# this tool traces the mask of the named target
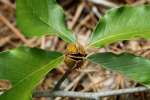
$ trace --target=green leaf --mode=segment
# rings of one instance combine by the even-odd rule
[[[124,6],[119,8],[115,8],[109,11],[108,12],[104,17],[102,17],[95,30],[93,34],[89,44],[91,46],[98,47],[102,47],[111,43],[116,42],[122,40],[128,40],[138,38],[144,38],[149,39],[150,37],[150,18],[150,5],[142,5],[140,6],[134,6],[136,7],[128,6]]]
[[[57,52],[51,51],[46,51],[34,48],[30,49],[25,47],[21,47],[14,50],[9,51],[0,53],[0,80],[9,80],[11,83],[12,84],[12,88],[0,96],[0,100],[31,100],[32,92],[32,91],[35,87],[44,77],[49,71],[56,67],[62,62],[63,58],[62,59],[62,54]]]
[[[17,0],[16,2],[16,6],[17,10],[16,13],[17,19],[17,23],[19,27],[26,36],[38,36],[50,34],[51,35],[56,35],[58,36],[67,42],[75,42],[75,37],[69,29],[67,28],[65,22],[64,24],[65,17],[63,11],[63,9],[57,4],[56,0]]]
[[[96,53],[98,54],[94,54],[88,57],[88,59],[109,69],[112,70],[116,71],[126,76],[131,79],[136,81],[148,87],[150,87],[150,60],[147,59],[142,57],[137,56],[130,54],[125,53],[123,54],[116,55],[112,53]]]

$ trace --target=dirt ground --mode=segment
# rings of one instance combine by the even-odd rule
[[[98,22],[101,17],[106,13],[106,11],[112,8],[117,7],[124,4],[135,5],[140,5],[150,3],[150,1],[146,0],[108,0],[59,0],[60,5],[63,7],[66,15],[66,22],[69,28],[78,36],[78,39],[84,46],[92,31]],[[139,86],[141,85],[130,80],[122,75],[105,69],[100,66],[87,61],[80,69],[73,71],[63,83],[61,89],[64,90],[76,91],[89,92],[96,92],[104,90],[113,90],[117,89],[133,87]],[[23,36],[18,28],[17,29],[16,22],[15,11],[16,9],[15,4],[15,0],[0,0],[0,51],[8,50],[14,48],[18,47],[21,45],[25,45],[31,47],[38,47],[43,49],[50,50],[65,51],[66,43],[59,38],[54,36],[45,36],[41,38],[34,37],[32,38],[28,38]],[[125,52],[129,52],[134,54],[143,56],[149,59],[150,57],[150,41],[142,39],[137,40],[127,41],[122,41],[118,42],[97,50],[96,51],[100,52],[104,52],[109,51],[117,53]],[[52,71],[45,78],[41,83],[35,90],[45,90],[52,89],[60,78],[65,72],[68,68],[64,65],[61,65],[60,67]],[[100,99],[102,100],[150,100],[149,93],[144,92],[140,93],[137,93],[118,96],[106,97]],[[84,99],[70,98],[66,97],[46,98],[43,97],[39,98],[34,98],[34,100],[82,100]]]

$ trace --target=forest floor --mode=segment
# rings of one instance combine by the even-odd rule
[[[59,0],[60,5],[63,7],[66,15],[66,22],[68,26],[78,37],[78,39],[84,46],[90,36],[92,31],[100,19],[106,12],[108,10],[112,8],[117,7],[124,4],[135,5],[140,5],[150,3],[150,1],[146,0],[110,0],[112,1],[104,0]],[[76,91],[87,92],[96,92],[104,90],[112,90],[125,88],[136,87],[141,85],[128,79],[122,75],[105,69],[100,66],[87,61],[81,68],[70,73],[62,85],[61,89],[64,90]],[[38,47],[43,49],[50,50],[65,51],[66,46],[67,44],[59,38],[54,36],[47,36],[40,38],[35,37],[31,38],[28,38],[22,35],[20,31],[16,26],[16,22],[15,11],[16,9],[15,4],[15,0],[0,0],[0,51],[12,49],[20,46],[21,45],[25,45],[31,47]],[[142,39],[127,41],[122,41],[118,42],[97,50],[99,52],[104,52],[109,51],[117,53],[125,52],[129,52],[134,54],[143,56],[150,59],[150,41]],[[45,77],[45,78],[37,88],[36,90],[45,90],[52,89],[68,68],[64,65],[61,65],[60,67],[54,70]],[[145,92],[140,93],[128,94],[125,95],[117,96],[106,97],[100,99],[102,100],[150,100],[149,93]],[[83,99],[63,97],[57,97],[52,99],[53,100],[83,100]],[[34,98],[34,100],[51,100],[51,98],[40,97],[42,98]]]

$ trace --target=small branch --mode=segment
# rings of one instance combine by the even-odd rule
[[[112,96],[126,94],[132,93],[139,92],[149,91],[150,89],[150,88],[142,87],[137,87],[135,88],[120,89],[118,90],[107,91],[95,92],[97,93],[93,92],[95,93],[91,92],[87,92],[85,93],[81,92],[65,91],[55,91],[49,92],[51,91],[43,92],[37,92],[33,93],[33,97],[61,97],[59,96],[66,97],[72,97],[76,98],[74,97],[83,98],[93,99],[101,97]]]
[[[95,97],[94,100],[101,100],[100,97]]]
[[[44,35],[41,39],[41,49],[45,49],[45,46],[46,42],[45,44],[46,40],[45,36]]]
[[[68,85],[64,90],[67,91],[71,89],[74,85],[78,83],[85,74],[86,73],[82,73],[77,77],[69,84]]]
[[[58,90],[60,89],[61,85],[67,77],[72,71],[73,70],[75,70],[73,69],[77,67],[77,65],[78,61],[72,68],[72,69],[70,69],[67,71],[65,73],[60,79],[55,86],[53,90],[53,91]],[[75,83],[79,81],[82,76],[84,76],[84,73],[82,74],[77,78],[69,85],[68,84],[67,88],[63,89],[66,91],[70,89],[73,85]]]
[[[0,0],[0,2],[1,2],[9,6],[14,9],[15,9],[15,5],[9,2],[11,1],[7,0]]]
[[[17,36],[26,44],[27,44],[27,40],[20,32],[20,31],[11,24],[8,19],[1,15],[0,14],[0,19],[6,26],[7,24],[7,27],[11,29],[16,35]]]
[[[71,30],[72,29],[73,29],[75,25],[77,22],[77,21],[79,18],[83,9],[85,5],[84,3],[81,3],[78,7],[72,21],[70,25],[69,25]]]
[[[55,86],[53,90],[53,91],[58,90],[60,89],[61,85],[70,73],[70,71],[66,71],[65,73],[60,79]]]
[[[116,7],[117,7],[119,6],[114,3],[110,2],[106,0],[87,0],[93,3],[102,5],[113,8]]]
[[[94,7],[96,6],[92,7],[92,10],[99,19],[101,16],[102,16],[96,7]]]

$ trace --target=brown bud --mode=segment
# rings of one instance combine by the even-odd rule
[[[85,56],[86,58],[86,53],[84,48],[82,48],[84,47],[78,44],[69,44],[67,47],[65,56],[64,61],[67,66],[74,69],[74,68],[78,68],[82,66],[84,62]]]

